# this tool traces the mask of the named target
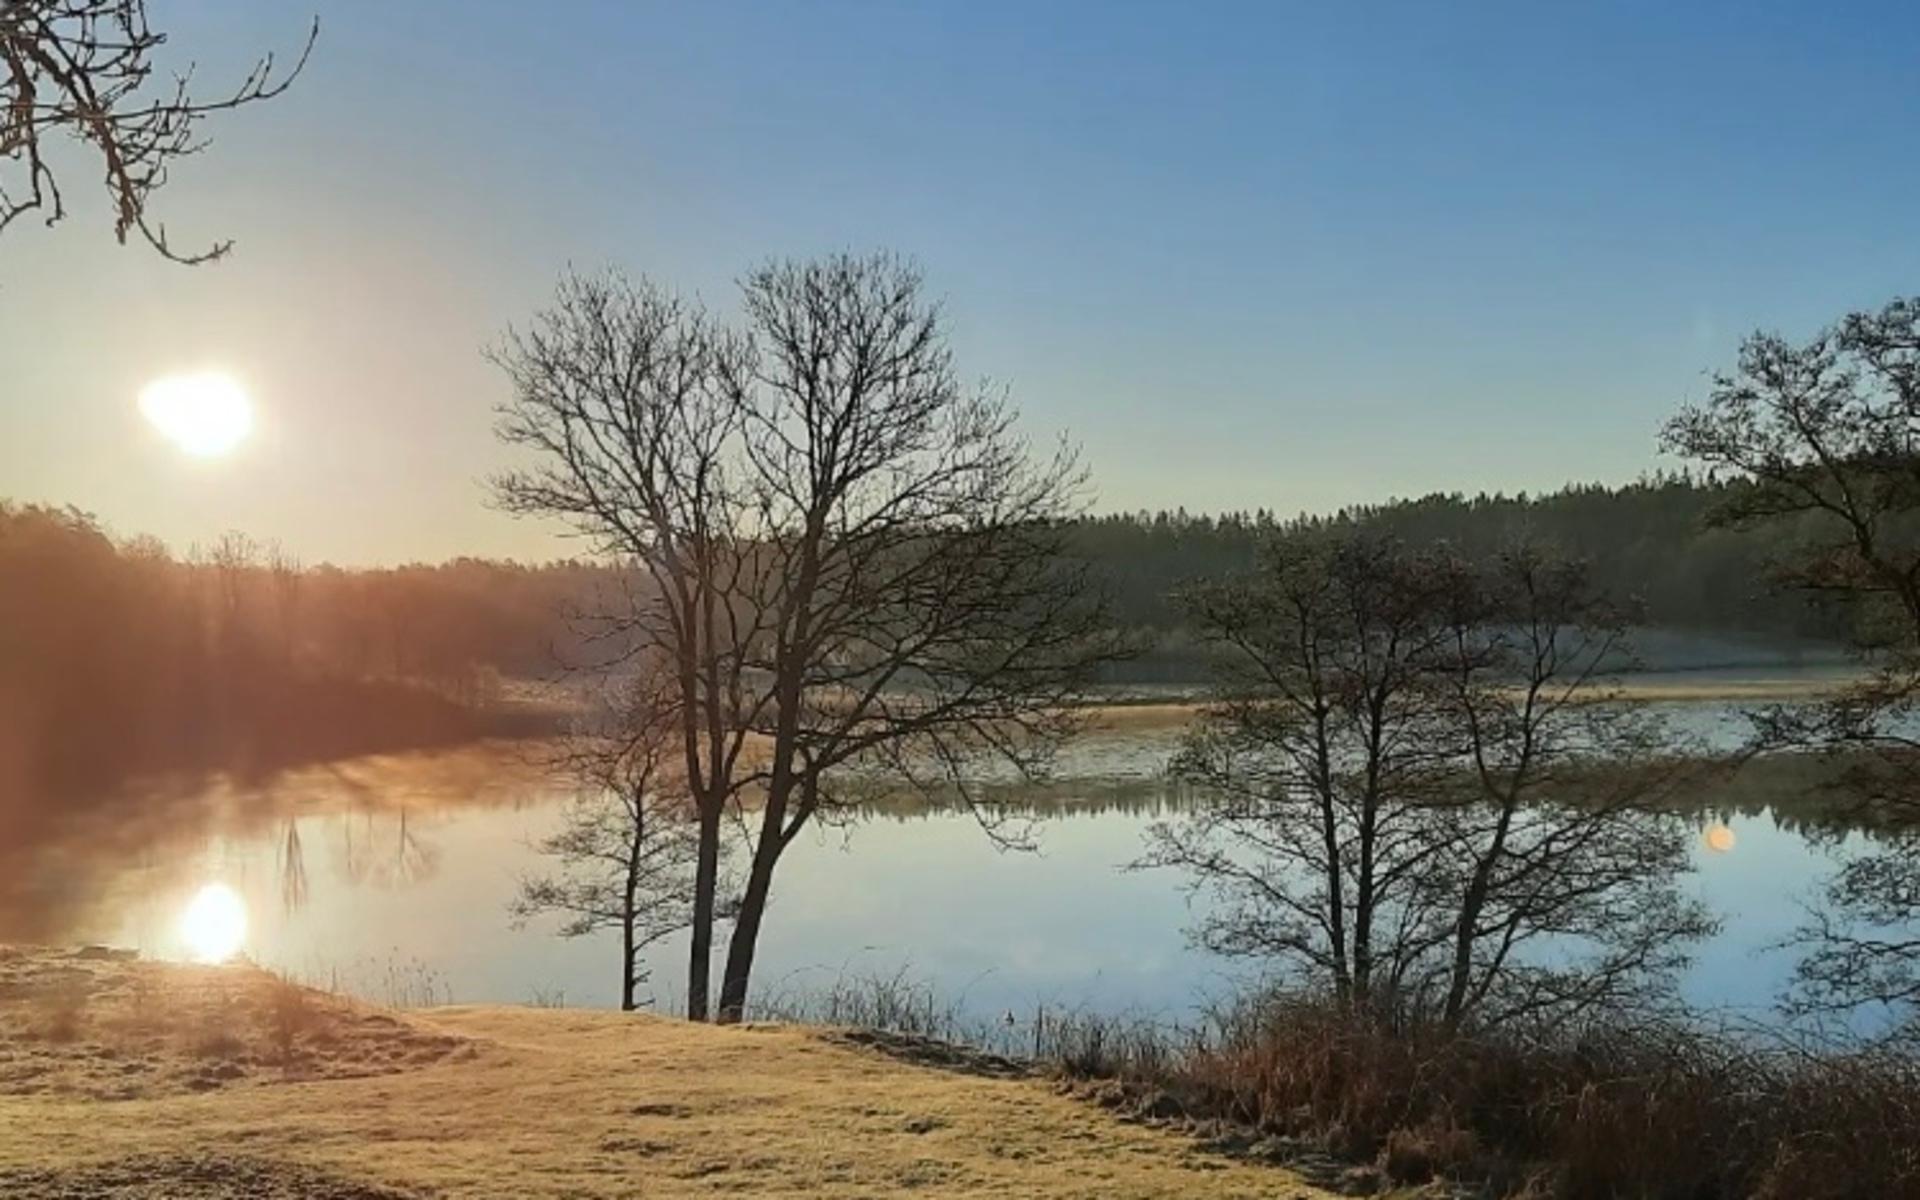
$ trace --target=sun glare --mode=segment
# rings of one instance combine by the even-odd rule
[[[232,888],[222,883],[211,883],[202,887],[183,911],[179,921],[179,932],[195,960],[206,963],[218,963],[230,958],[240,949],[246,935],[247,917],[244,901]]]
[[[244,392],[230,376],[215,372],[166,377],[147,386],[139,396],[139,407],[146,420],[183,451],[197,457],[215,457],[228,453],[252,430],[252,409]]]
[[[1704,830],[1703,841],[1709,851],[1720,854],[1728,853],[1735,847],[1736,837],[1732,829],[1723,824],[1715,824]]]

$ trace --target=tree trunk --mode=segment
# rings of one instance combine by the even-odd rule
[[[622,951],[621,1010],[628,1012],[635,1010],[634,931],[634,916],[630,907],[622,923]]]
[[[628,851],[624,881],[621,928],[622,952],[621,1009],[628,1012],[635,1010],[635,976],[637,901],[641,870],[641,858],[646,832],[644,797],[636,795],[631,799],[634,825],[629,834]]]
[[[1443,1018],[1448,1029],[1457,1029],[1464,1017],[1472,972],[1472,954],[1478,924],[1490,893],[1493,873],[1505,847],[1517,801],[1518,787],[1517,782],[1512,793],[1502,801],[1502,809],[1490,847],[1477,863],[1463,899],[1455,933],[1455,943],[1447,997]]]
[[[1486,898],[1486,886],[1478,873],[1463,902],[1455,933],[1455,944],[1443,1019],[1448,1030],[1457,1029],[1464,1014],[1465,1004],[1472,973],[1472,952],[1475,939],[1474,931]]]
[[[708,804],[702,799],[700,805],[694,900],[690,933],[687,1002],[687,1018],[693,1021],[706,1021],[708,1017],[721,814],[717,805]]]
[[[730,940],[716,1021],[722,1024],[738,1023],[744,1017],[753,961],[778,852],[777,848],[768,852],[756,853]]]
[[[774,872],[784,845],[783,833],[792,783],[791,766],[776,763],[773,781],[770,785],[762,815],[762,826],[729,945],[717,1020],[725,1025],[743,1020],[754,955]]]

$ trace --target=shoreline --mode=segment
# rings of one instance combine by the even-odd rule
[[[1758,676],[1720,679],[1685,679],[1685,672],[1648,672],[1651,677],[1635,682],[1633,676],[1593,697],[1593,702],[1616,701],[1633,703],[1752,702],[1811,701],[1829,697],[1864,678],[1853,673],[1823,678]],[[1209,703],[1199,695],[1170,698],[1150,694],[1097,700],[1076,707],[1075,711],[1093,716],[1090,734],[1182,728],[1191,723]]]

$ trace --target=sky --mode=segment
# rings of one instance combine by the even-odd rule
[[[233,238],[229,260],[189,269],[113,241],[91,161],[67,154],[72,218],[52,229],[21,221],[0,235],[0,497],[78,505],[121,534],[153,533],[181,550],[237,528],[309,560],[368,565],[471,554],[542,559],[572,547],[486,506],[485,477],[508,461],[490,431],[505,384],[481,351],[544,304],[563,269],[618,265],[731,309],[734,278],[765,258],[884,248],[914,256],[947,309],[961,371],[1008,386],[1036,442],[1067,435],[1092,467],[1100,509],[1272,509],[1285,514],[1442,490],[1545,490],[1571,480],[1622,482],[1659,465],[1657,429],[1757,327],[1806,336],[1846,312],[1919,290],[1920,7],[1904,4],[879,3],[279,3],[149,0],[167,67],[194,61],[203,91],[238,78],[258,51],[296,49],[311,13],[323,27],[308,70],[284,97],[207,123],[213,146],[177,167],[153,209],[181,245]],[[230,372],[253,398],[256,430],[229,456],[191,460],[144,425],[135,398],[154,378],[205,368]]]

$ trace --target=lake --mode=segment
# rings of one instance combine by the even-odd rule
[[[131,803],[79,805],[19,817],[0,843],[17,849],[0,870],[0,940],[95,941],[136,947],[152,957],[184,957],[177,917],[194,892],[208,881],[224,881],[244,897],[249,917],[244,951],[263,964],[382,1001],[530,1002],[612,1005],[618,996],[613,935],[564,941],[541,921],[516,930],[506,912],[518,878],[544,864],[531,845],[554,827],[570,787],[539,769],[527,744],[487,743],[453,749],[346,759],[243,780],[225,776],[155,781]],[[755,974],[758,996],[822,988],[840,977],[905,974],[970,1013],[1029,1012],[1041,1004],[1183,1020],[1245,970],[1187,945],[1188,902],[1177,874],[1128,870],[1147,826],[1177,803],[1159,777],[1177,733],[1148,723],[1084,739],[1071,749],[1031,852],[999,850],[966,813],[871,814],[849,826],[803,834],[782,864]],[[1728,816],[1710,849],[1704,834],[1719,821],[1702,817],[1690,887],[1725,921],[1724,933],[1701,949],[1684,983],[1688,1000],[1705,1007],[1764,1016],[1793,964],[1774,944],[1793,927],[1831,859],[1767,811]],[[1679,725],[1723,744],[1739,730],[1738,713],[1722,702],[1664,704]],[[684,977],[684,943],[665,943],[649,955],[655,1004],[671,1011]]]

